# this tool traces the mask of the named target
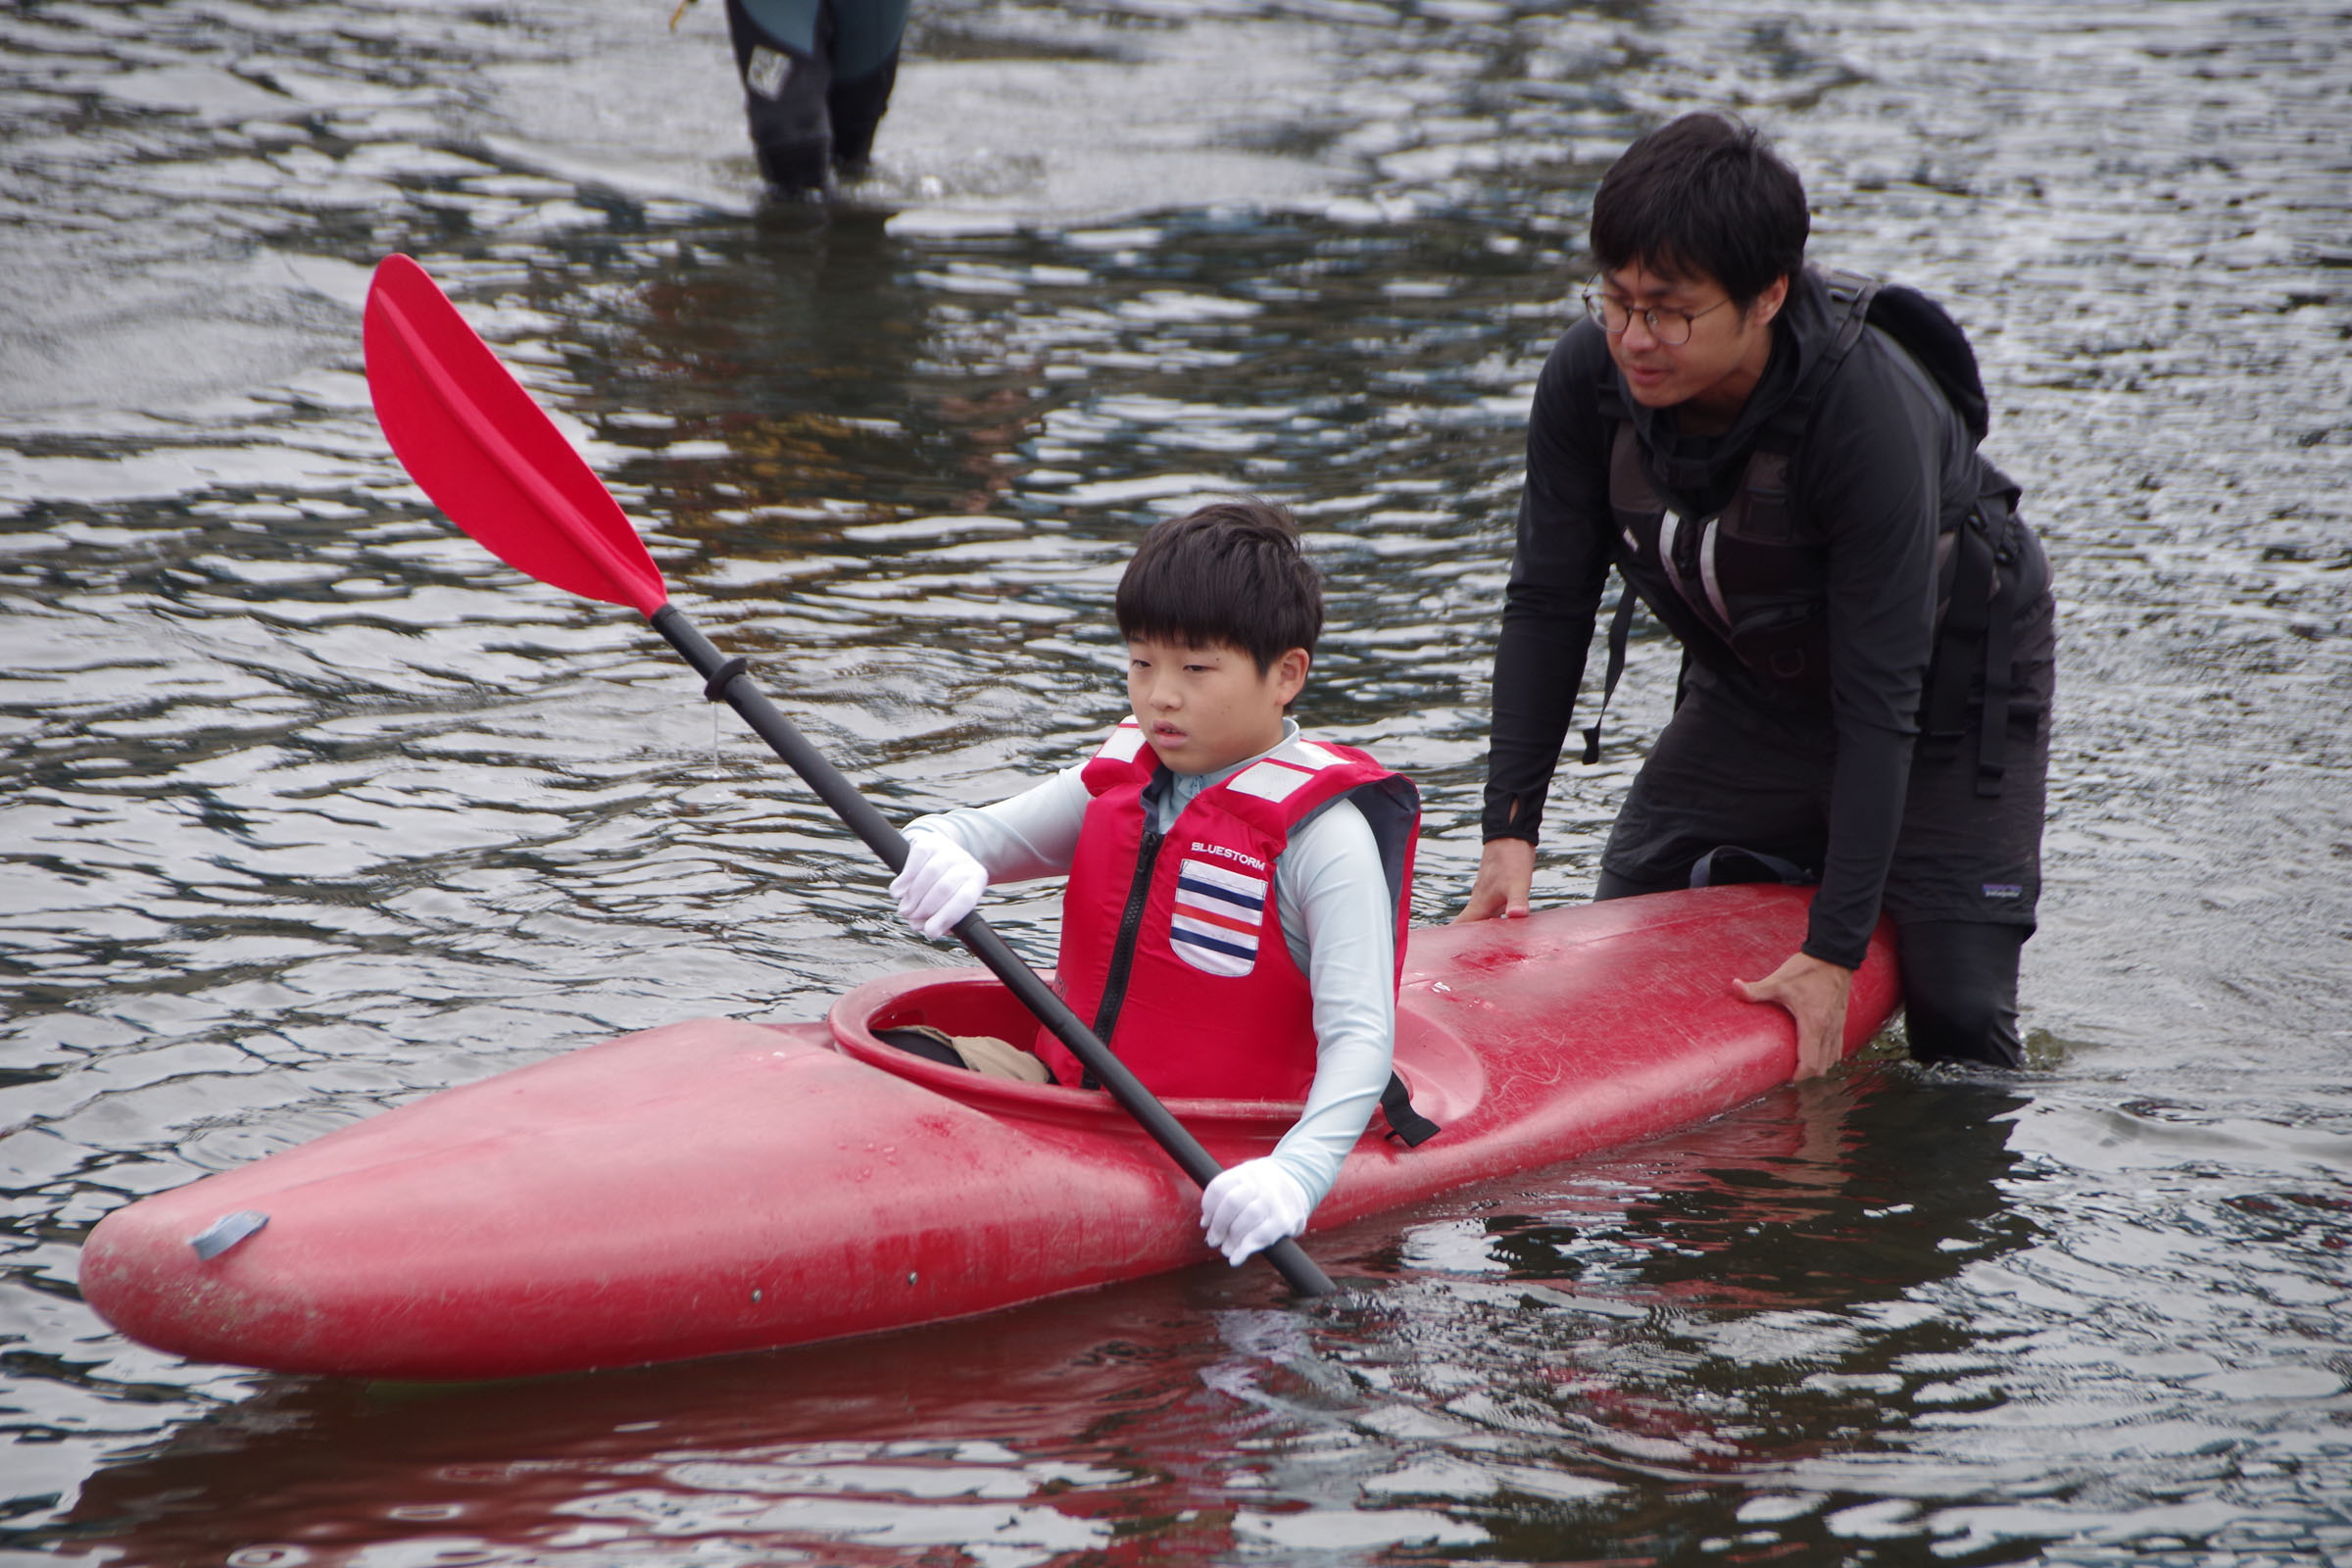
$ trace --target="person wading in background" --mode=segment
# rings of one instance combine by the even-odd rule
[[[762,176],[773,191],[790,195],[823,195],[832,189],[837,176],[855,177],[864,170],[894,85],[909,0],[726,0],[727,21],[745,99],[748,127]]]

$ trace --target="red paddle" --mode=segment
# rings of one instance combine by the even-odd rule
[[[747,677],[744,660],[723,658],[668,600],[662,575],[625,515],[585,462],[413,259],[393,254],[376,268],[364,318],[367,374],[379,423],[410,475],[457,524],[509,565],[567,592],[636,610],[706,678],[705,698],[731,706],[894,872],[904,867],[905,838],[807,741]],[[1221,1171],[1217,1162],[1023,960],[974,912],[954,928],[956,935],[1070,1051],[1188,1175],[1203,1187]],[[1333,1295],[1335,1285],[1293,1240],[1284,1239],[1262,1252],[1300,1296]]]

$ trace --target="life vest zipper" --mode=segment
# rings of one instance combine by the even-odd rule
[[[1119,926],[1094,1026],[1095,1036],[1108,1048],[1129,981],[1136,945],[1149,900],[1156,858],[1166,835],[1148,825],[1142,838],[1137,866]],[[1100,1087],[1091,1070],[1084,1075],[1082,1088]]]

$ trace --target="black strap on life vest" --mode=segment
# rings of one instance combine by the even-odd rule
[[[2001,569],[1993,573],[1995,587],[1984,640],[1983,708],[1980,719],[1976,794],[1982,798],[1996,798],[2002,793],[2005,769],[2005,745],[2010,715],[2015,621],[2012,594]],[[2012,569],[2018,562],[2013,536],[2014,520],[2003,497],[1982,498],[1976,515],[1992,515],[1986,530],[1995,567]]]
[[[1801,444],[1815,399],[1861,337],[1870,321],[1870,314],[1884,287],[1879,280],[1847,271],[1826,270],[1819,273],[1836,315],[1836,327],[1829,343],[1788,397],[1766,421],[1758,437],[1759,448],[1785,457],[1793,454]]]
[[[1959,532],[1952,594],[1937,636],[1920,719],[1920,754],[1931,759],[1955,756],[1968,735],[1971,674],[1982,675],[1982,708],[1979,716],[1975,791],[1982,798],[1998,798],[2005,780],[2005,747],[2012,691],[2015,611],[2003,571],[2017,564],[2013,515],[2006,492],[1995,491],[1981,497]]]
[[[1955,541],[1956,559],[1952,590],[1938,638],[1939,643],[1970,644],[1984,636],[1988,628],[1991,605],[1993,553],[1985,536],[1982,509],[1973,512]],[[1957,746],[1965,730],[1970,662],[1960,659],[1934,660],[1922,711],[1921,751],[1928,756],[1949,755]]]
[[[1592,724],[1583,730],[1585,746],[1582,761],[1589,766],[1597,762],[1600,755],[1600,739],[1608,706],[1624,670],[1631,628],[1638,600],[1633,587],[1629,584],[1623,587],[1613,614],[1608,636],[1608,650],[1601,702]]]

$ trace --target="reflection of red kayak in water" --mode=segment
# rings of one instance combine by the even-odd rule
[[[528,1375],[780,1347],[952,1318],[1206,1260],[1194,1187],[1128,1118],[1099,1094],[989,1080],[896,1051],[872,1031],[916,1023],[1025,1040],[1033,1027],[997,982],[977,971],[932,969],[874,981],[844,996],[823,1023],[772,1025],[702,1018],[629,1036],[441,1093],[247,1166],[126,1206],[100,1223],[84,1249],[80,1284],[89,1302],[130,1338],[186,1356],[296,1371],[416,1380]],[[1314,1219],[1319,1228],[1716,1114],[1788,1079],[1794,1029],[1782,1010],[1738,1000],[1731,981],[1768,974],[1802,939],[1806,893],[1775,887],[1728,887],[1560,909],[1523,920],[1415,931],[1399,1006],[1396,1064],[1441,1136],[1411,1151],[1369,1132]],[[1296,1105],[1181,1100],[1169,1106],[1225,1162],[1264,1152],[1296,1117]],[[1847,1048],[1867,1040],[1895,1004],[1892,956],[1882,935],[1856,980]],[[253,1223],[245,1214],[268,1222],[206,1258],[198,1253]]]

